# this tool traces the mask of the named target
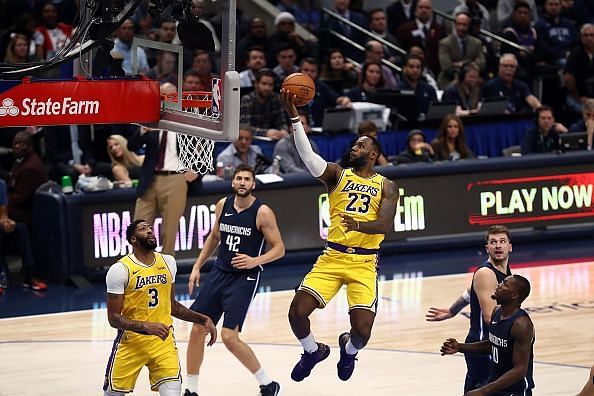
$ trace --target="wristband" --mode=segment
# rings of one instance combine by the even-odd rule
[[[465,290],[462,295],[463,298],[466,302],[470,302],[470,293],[469,295],[468,290]]]
[[[291,122],[294,123],[298,123],[300,121],[300,117],[298,116],[296,117],[290,117]]]

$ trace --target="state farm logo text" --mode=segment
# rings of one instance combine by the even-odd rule
[[[2,99],[2,105],[0,108],[0,116],[4,116],[8,115],[13,116],[19,115],[24,116],[31,116],[85,115],[99,114],[100,104],[98,100],[74,100],[70,97],[65,97],[58,100],[53,100],[52,98],[42,101],[35,98],[24,98],[21,103],[21,108],[16,107],[13,100],[9,98]]]

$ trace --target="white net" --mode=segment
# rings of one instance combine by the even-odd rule
[[[213,140],[197,136],[177,133],[177,140],[179,148],[179,158],[178,171],[185,171],[187,170],[204,175],[214,170],[213,154],[215,142]],[[210,119],[215,119],[219,116],[213,116],[211,107],[212,103],[212,93],[205,91],[192,91],[190,92],[183,92],[182,103],[182,110],[190,112],[199,115],[203,118]],[[170,94],[163,97],[163,101],[173,102],[177,102],[177,94]]]

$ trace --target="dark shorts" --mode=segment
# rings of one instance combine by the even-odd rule
[[[491,367],[491,362],[490,355],[474,354],[465,354],[465,358],[467,367],[467,372],[465,380],[464,391],[467,392],[481,386],[489,378]]]
[[[240,332],[251,302],[255,296],[258,289],[260,278],[260,272],[249,271],[243,272],[228,272],[222,271],[216,267],[213,267],[206,280],[205,284],[199,287],[196,299],[190,308],[211,318],[215,325],[216,325],[224,313],[223,327],[230,329],[234,329],[238,326]]]

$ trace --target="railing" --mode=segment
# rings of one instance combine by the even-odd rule
[[[483,35],[491,38],[499,42],[500,42],[524,52],[531,52],[528,48],[513,42],[502,37],[489,31],[482,29],[479,29],[479,33]],[[438,15],[443,18],[451,21],[455,21],[455,17],[449,14],[434,8],[433,13]]]
[[[408,53],[403,49],[386,40],[380,36],[363,28],[338,14],[327,8],[323,7],[321,11],[357,30],[403,55]],[[352,46],[362,51],[365,51],[364,47],[345,36],[330,29],[330,34],[346,42]],[[382,59],[381,62],[385,65],[398,72],[403,71],[400,67],[389,61]]]

